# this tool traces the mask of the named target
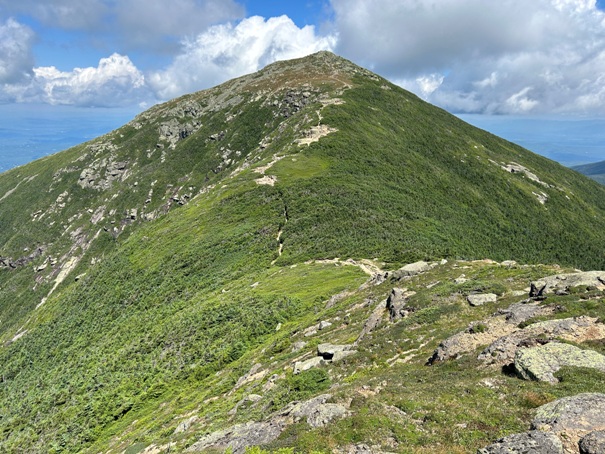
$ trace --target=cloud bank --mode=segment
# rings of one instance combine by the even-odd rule
[[[331,50],[375,71],[426,99],[451,111],[506,114],[547,113],[605,114],[605,14],[596,7],[596,0],[508,0],[497,2],[476,0],[331,0],[333,15],[321,34],[313,26],[299,27],[287,16],[270,18],[252,17],[242,19],[245,9],[234,0],[175,0],[167,11],[165,2],[158,0],[53,0],[48,2],[0,0],[0,10],[16,13],[28,10],[39,21],[66,29],[101,30],[111,22],[123,46],[94,67],[62,72],[52,67],[36,68],[31,54],[35,36],[31,29],[11,19],[0,25],[0,101],[37,101],[62,104],[101,105],[160,101],[217,84],[233,77],[254,71],[275,60],[299,57],[323,49]],[[168,66],[140,71],[128,56],[130,50],[144,47],[147,51],[170,56]]]

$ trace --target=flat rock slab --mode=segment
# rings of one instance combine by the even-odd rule
[[[497,301],[497,294],[488,293],[486,294],[476,294],[468,295],[467,298],[468,303],[472,306],[480,306],[487,303],[492,303]]]
[[[605,356],[591,350],[583,350],[572,345],[561,343],[552,342],[547,344],[531,348],[522,348],[517,350],[514,361],[515,369],[522,378],[529,380],[546,381],[554,384],[558,382],[554,375],[561,367],[565,366],[586,367],[596,369],[605,372]]]
[[[485,448],[478,450],[477,454],[563,454],[563,446],[558,437],[552,434],[539,431],[530,431],[525,433],[515,434],[502,438]]]
[[[266,444],[278,438],[285,426],[271,422],[250,422],[248,423],[235,425],[227,429],[209,434],[188,448],[185,452],[206,452],[209,448],[220,449],[224,449],[231,448],[233,454],[240,454],[244,453],[247,447]]]

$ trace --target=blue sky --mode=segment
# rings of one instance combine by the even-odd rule
[[[461,115],[488,116],[501,124],[514,117],[551,118],[577,125],[579,119],[605,118],[605,0],[438,0],[44,0],[0,0],[0,104],[130,108],[135,110],[254,71],[275,60],[299,57],[326,48],[374,71],[436,105]],[[592,151],[599,148],[601,137],[588,135]],[[548,131],[539,130],[547,141]]]

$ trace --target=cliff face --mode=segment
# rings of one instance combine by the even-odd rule
[[[605,268],[605,188],[557,164],[464,123],[372,73],[330,53],[322,52],[302,59],[276,63],[259,72],[154,107],[108,135],[0,175],[0,425],[4,435],[0,445],[7,452],[158,452],[233,448],[237,453],[254,444],[342,452],[428,450],[474,450],[506,434],[527,429],[532,407],[577,391],[594,391],[603,373],[591,369],[585,381],[567,362],[548,376],[559,384],[522,381],[478,360],[476,350],[541,319],[586,316],[590,332],[601,333],[602,289],[599,284],[565,286],[545,300],[534,294],[529,281],[568,271]],[[530,303],[513,326],[492,314],[522,300]],[[603,354],[601,336],[574,341]],[[528,345],[546,336],[540,331]],[[473,261],[489,257],[500,262]]]

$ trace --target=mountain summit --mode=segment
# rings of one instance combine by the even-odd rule
[[[473,408],[472,421],[451,420],[433,405],[390,387],[414,383],[425,398],[438,388],[434,371],[443,371],[463,393],[470,381],[465,362],[427,368],[423,364],[444,337],[464,328],[476,315],[489,316],[488,309],[469,310],[466,294],[489,293],[503,309],[533,279],[564,270],[605,268],[605,187],[555,163],[465,123],[373,73],[326,51],[300,59],[275,63],[258,72],[151,108],[123,127],[91,141],[0,175],[0,427],[3,433],[0,450],[8,452],[106,452],[149,453],[217,450],[231,446],[237,453],[254,444],[324,450],[372,441],[372,433],[387,437],[394,451],[409,446],[480,447],[504,431],[521,428],[529,416],[513,413],[522,400],[542,401],[549,392],[526,384],[527,396],[513,397],[502,421],[483,408]],[[467,404],[483,407],[499,397],[493,387],[483,394],[469,391]],[[451,429],[452,421],[469,429],[465,439],[436,440]],[[458,418],[455,399],[438,394]],[[585,314],[562,306],[558,313]],[[586,303],[590,315],[599,316],[598,310]]]

